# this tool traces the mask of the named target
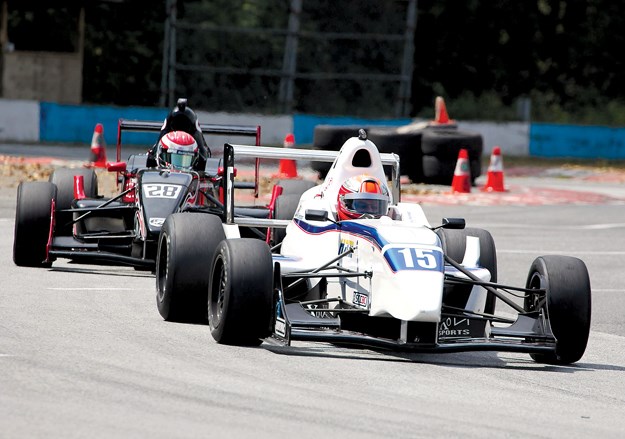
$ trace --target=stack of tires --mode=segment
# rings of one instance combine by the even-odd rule
[[[396,153],[400,158],[400,168],[402,175],[406,175],[415,183],[425,183],[450,185],[453,179],[453,175],[460,149],[468,149],[472,181],[481,175],[481,157],[483,149],[483,142],[481,134],[459,130],[453,125],[442,126],[423,124],[419,125],[399,127],[373,127],[365,128],[371,141],[376,144],[381,153]],[[313,148],[323,150],[339,150],[345,141],[351,137],[356,137],[361,126],[345,126],[317,125],[314,131]],[[319,162],[313,162],[312,167],[324,178],[331,164]]]

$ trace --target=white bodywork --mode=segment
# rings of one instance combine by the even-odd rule
[[[273,258],[280,262],[282,273],[314,269],[326,264],[347,250],[354,249],[352,253],[340,259],[335,265],[369,275],[360,277],[328,277],[327,298],[339,298],[349,304],[369,310],[369,316],[390,316],[405,321],[440,322],[444,280],[446,267],[439,237],[431,228],[420,205],[392,201],[387,215],[377,219],[342,221],[338,227],[333,221],[310,221],[305,219],[305,212],[310,209],[327,211],[329,219],[335,220],[338,191],[342,183],[349,178],[362,174],[372,175],[382,181],[386,179],[377,148],[371,141],[351,138],[344,145],[329,171],[323,184],[310,189],[302,195],[298,209],[293,220],[287,227],[287,232],[281,247],[281,254]],[[485,269],[478,268],[479,254],[479,241],[475,237],[473,242],[468,242],[463,265],[484,281],[490,280],[490,273]],[[483,311],[486,297],[485,289],[475,285],[469,300],[470,309],[479,312]],[[365,154],[362,149],[369,153],[371,159],[369,166],[354,166],[354,156]],[[464,278],[465,275],[452,268],[453,275]],[[308,279],[312,287],[320,278]]]

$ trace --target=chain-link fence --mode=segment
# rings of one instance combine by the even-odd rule
[[[280,113],[296,112],[357,115],[377,117],[408,116],[410,112],[411,87],[417,0],[340,2],[328,0],[287,0],[267,2],[249,0],[198,2],[167,1],[161,103],[171,105],[178,96],[187,96],[195,106],[213,111]]]

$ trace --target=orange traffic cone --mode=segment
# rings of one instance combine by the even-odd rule
[[[89,167],[95,167],[106,168],[107,166],[106,152],[104,139],[103,132],[103,125],[99,122],[95,127],[92,139],[91,146],[91,156],[90,160]]]
[[[281,178],[292,179],[298,177],[297,172],[296,164],[295,160],[289,159],[280,159],[279,164],[279,170],[277,174],[272,177],[277,178]],[[293,147],[295,142],[294,135],[289,133],[285,136],[284,143],[284,147]]]
[[[498,146],[494,146],[490,159],[487,175],[487,179],[486,183],[482,189],[482,191],[495,192],[505,192],[504,183],[503,162],[501,154],[501,148]]]
[[[468,153],[466,149],[460,149],[458,158],[455,169],[451,187],[451,193],[471,193],[471,179]]]
[[[436,125],[440,125],[455,124],[455,120],[450,119],[447,112],[445,103],[443,97],[437,96],[435,102],[435,119],[430,123]]]

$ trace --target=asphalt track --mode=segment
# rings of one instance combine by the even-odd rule
[[[15,188],[3,188],[0,197],[0,256],[4,281],[0,293],[0,438],[146,437],[161,438],[216,437],[406,437],[525,437],[617,438],[625,436],[625,269],[625,191],[616,183],[536,176],[510,178],[508,194],[471,194],[449,203],[443,188],[429,188],[430,199],[421,200],[430,223],[437,224],[443,216],[465,217],[469,226],[488,228],[498,248],[499,278],[503,283],[524,285],[530,263],[537,255],[559,253],[583,258],[589,268],[593,293],[593,320],[589,345],[583,358],[573,366],[548,366],[534,363],[528,355],[503,353],[411,354],[340,348],[328,344],[296,343],[291,347],[239,348],[215,344],[206,326],[163,322],[156,309],[153,276],[128,268],[80,265],[59,261],[50,269],[20,268],[12,263]],[[506,198],[527,190],[531,193],[561,193],[561,197],[530,202],[531,196],[515,201]]]

